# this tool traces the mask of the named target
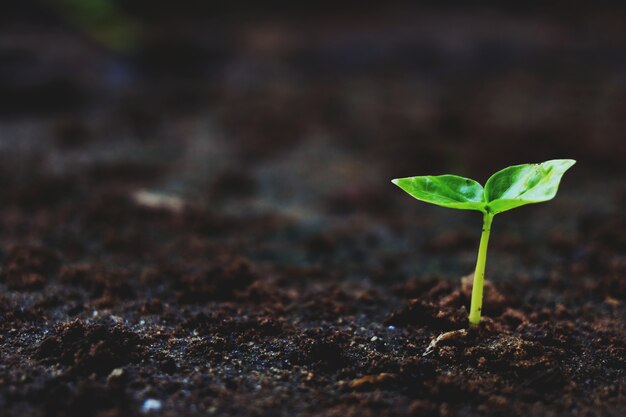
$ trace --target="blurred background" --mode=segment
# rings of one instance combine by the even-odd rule
[[[4,207],[36,210],[122,190],[142,204],[174,208],[186,204],[201,204],[236,215],[258,212],[282,213],[320,228],[321,222],[364,213],[384,220],[406,215],[414,219],[433,211],[408,199],[388,183],[392,177],[455,172],[484,182],[490,173],[510,164],[541,161],[552,158],[574,158],[580,160],[562,192],[583,206],[608,200],[621,207],[626,199],[623,184],[626,156],[626,5],[621,2],[524,1],[523,6],[507,2],[420,2],[297,2],[229,2],[138,0],[46,0],[4,3],[0,12],[0,183]],[[459,213],[445,213],[448,219],[459,218]]]
[[[4,5],[0,18],[0,112],[3,124],[3,143],[12,139],[11,127],[35,128],[54,119],[58,122],[45,137],[23,139],[50,141],[75,149],[93,141],[124,139],[149,145],[158,140],[169,140],[182,150],[191,135],[219,136],[238,163],[258,163],[261,159],[283,156],[307,141],[326,140],[331,147],[368,160],[366,164],[387,165],[388,176],[455,169],[482,174],[513,162],[540,160],[555,156],[581,158],[603,169],[622,169],[626,116],[626,6],[603,1],[582,5],[559,1],[546,8],[533,1],[522,7],[467,7],[461,2],[427,2],[418,7],[406,2],[353,2],[341,6],[307,5],[297,8],[231,2],[221,6],[202,1],[177,2],[130,0],[45,0]],[[195,132],[181,131],[181,124],[193,125]]]

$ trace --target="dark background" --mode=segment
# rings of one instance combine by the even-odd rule
[[[623,205],[626,152],[626,8],[616,2],[552,2],[547,8],[541,1],[519,5],[479,2],[470,7],[460,2],[409,2],[318,4],[231,2],[219,5],[206,2],[66,0],[4,4],[0,19],[0,181],[5,207],[45,211],[69,200],[81,204],[112,189],[131,196],[140,189],[234,215],[281,213],[312,233],[351,218],[366,216],[372,226],[408,216],[415,224],[400,219],[394,228],[414,227],[419,241],[427,241],[465,221],[471,231],[478,221],[472,213],[456,213],[413,202],[389,183],[390,178],[414,175],[454,173],[485,181],[491,173],[508,165],[557,158],[577,158],[578,164],[566,177],[560,196],[569,206],[561,219],[552,219],[544,209],[519,209],[496,221],[504,228],[521,229],[526,236],[540,236],[558,220],[563,228],[577,228],[575,217],[610,212]],[[451,268],[452,261],[436,267],[455,275],[472,267]],[[444,219],[420,224],[430,214]],[[425,267],[415,264],[409,271]]]
[[[386,2],[385,8],[372,2],[344,2],[339,6],[304,3],[299,8],[282,1],[261,5],[243,1],[217,5],[212,2],[96,1],[60,0],[4,5],[0,18],[0,115],[3,121],[2,142],[13,139],[6,125],[27,126],[67,118],[88,136],[75,132],[76,140],[118,140],[118,134],[147,145],[164,140],[184,149],[185,134],[166,132],[167,126],[183,119],[190,123],[207,123],[235,153],[234,165],[256,163],[263,158],[281,158],[305,141],[325,140],[357,159],[382,168],[385,177],[451,171],[483,178],[495,169],[514,163],[562,157],[581,158],[580,165],[595,171],[622,172],[624,159],[626,46],[625,8],[617,2],[553,2],[546,8],[539,2],[525,2],[525,7],[495,6],[500,2],[478,2],[471,8],[460,2],[426,2],[417,7],[407,2]],[[108,132],[91,124],[94,118],[105,122]],[[38,137],[36,141],[49,142],[54,137]]]

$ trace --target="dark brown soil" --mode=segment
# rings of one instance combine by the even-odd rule
[[[316,16],[282,25],[273,21],[230,25],[223,33],[240,36],[236,46],[203,43],[184,49],[199,32],[177,32],[164,58],[188,59],[183,75],[175,66],[149,72],[153,52],[149,47],[129,57],[138,72],[128,85],[112,87],[78,67],[65,68],[75,90],[61,114],[21,101],[0,124],[0,416],[295,416],[626,416],[626,204],[623,83],[624,65],[609,59],[626,37],[611,13],[579,14],[564,22],[552,14],[521,17],[472,11],[451,41],[441,29],[457,25],[458,14],[395,11],[372,27],[372,15],[319,25]],[[486,174],[509,163],[538,161],[552,157],[576,157],[580,163],[566,176],[557,200],[500,215],[494,222],[487,272],[484,319],[479,328],[466,329],[467,311],[481,218],[474,213],[449,211],[415,202],[388,183],[395,176],[453,172],[485,180]],[[73,52],[93,49],[80,38],[50,40]],[[392,30],[413,20],[421,22],[421,38]],[[19,29],[9,28],[32,57],[38,49]],[[97,47],[87,59],[94,66],[113,58]],[[579,35],[569,23],[583,19],[594,29]],[[443,38],[464,47],[436,53]],[[540,105],[552,106],[545,121],[533,111]],[[603,112],[590,115],[586,106],[593,100]],[[85,90],[83,80],[101,84]],[[344,43],[329,42],[329,31]],[[202,27],[191,18],[189,28]]]

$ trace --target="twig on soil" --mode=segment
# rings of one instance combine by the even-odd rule
[[[460,329],[458,330],[450,331],[441,334],[431,341],[429,345],[422,355],[422,356],[426,356],[434,352],[434,349],[439,346],[440,343],[446,341],[455,339],[465,337],[468,333],[467,329]]]

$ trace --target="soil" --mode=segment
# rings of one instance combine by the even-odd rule
[[[173,64],[150,72],[154,46],[127,56],[129,68],[111,52],[40,22],[41,31],[68,51],[80,53],[90,62],[86,69],[37,56],[40,46],[16,27],[4,27],[5,33],[23,41],[12,65],[18,68],[26,56],[63,69],[74,93],[59,107],[37,101],[51,80],[35,78],[28,90],[35,102],[3,107],[0,129],[0,416],[115,416],[138,415],[191,416],[626,416],[626,192],[623,133],[623,66],[611,60],[611,40],[625,41],[624,27],[603,11],[575,16],[596,25],[585,42],[559,16],[472,12],[457,34],[466,47],[436,54],[445,27],[458,19],[457,13],[396,11],[380,18],[373,37],[363,34],[373,14],[319,26],[320,15],[283,25],[272,19],[210,29],[239,38],[236,44],[194,44],[200,25],[187,15],[189,32],[173,33],[162,60],[186,57],[184,71]],[[522,208],[495,218],[488,262],[483,322],[476,328],[467,328],[467,310],[480,228],[479,214],[430,207],[412,200],[388,183],[391,177],[451,171],[484,180],[489,173],[512,162],[538,161],[552,157],[576,157],[580,162],[566,177],[555,201]],[[94,79],[89,69],[103,62],[113,63],[113,74],[126,67],[130,79],[118,86],[109,73]],[[420,21],[425,41],[389,29],[407,16]],[[407,49],[414,56],[430,52],[433,67],[406,58]],[[605,111],[600,121],[584,107],[593,99]],[[490,59],[462,52],[495,47]],[[532,112],[540,104],[552,106],[547,120]],[[465,77],[443,71],[454,64],[465,70]],[[344,43],[328,42],[329,30]],[[529,150],[528,137],[541,139]],[[592,83],[581,88],[580,74]]]

